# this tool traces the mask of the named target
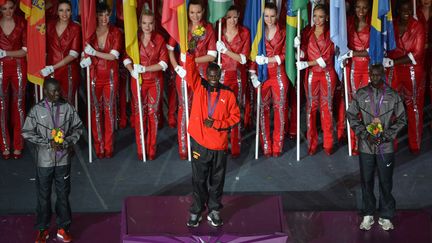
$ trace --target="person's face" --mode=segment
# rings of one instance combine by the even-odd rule
[[[204,11],[201,5],[197,4],[191,4],[189,7],[189,11],[188,13],[190,21],[191,19],[192,24],[196,24],[200,23],[204,14]]]
[[[313,16],[314,24],[317,26],[324,26],[325,22],[326,22],[328,17],[324,10],[322,9],[316,9],[315,11],[314,9]]]
[[[11,1],[7,1],[5,4],[1,5],[0,10],[1,15],[6,18],[12,18],[14,13],[15,7],[14,3]]]
[[[264,11],[264,21],[267,26],[270,27],[275,25],[277,20],[277,14],[275,10],[273,9],[265,8]]]
[[[421,0],[420,3],[421,1],[422,6],[427,7],[431,7],[432,5],[432,0]]]
[[[371,68],[369,72],[369,74],[372,86],[376,87],[380,87],[384,81],[383,78],[383,69],[381,68]]]
[[[107,26],[109,24],[109,20],[110,14],[108,11],[103,11],[105,12],[98,13],[97,16],[98,25],[101,26]]]
[[[365,0],[358,0],[355,5],[355,13],[357,18],[362,19],[366,17],[368,13],[369,9],[369,5],[367,1]]]
[[[66,3],[59,4],[57,13],[58,15],[60,20],[65,22],[70,20],[71,14],[71,9],[70,5]]]
[[[44,94],[48,101],[53,102],[57,102],[60,98],[60,86],[57,82],[57,84],[48,84],[44,89]]]
[[[143,15],[141,21],[141,27],[142,31],[146,34],[150,34],[153,31],[154,27],[154,18],[153,16]]]
[[[399,17],[404,21],[408,21],[408,20],[412,15],[412,9],[411,4],[407,3],[401,5],[398,12],[399,12]]]
[[[237,26],[239,18],[239,14],[236,10],[232,10],[227,12],[225,17],[227,26],[231,26],[233,27]]]
[[[220,76],[220,72],[216,71],[218,70],[213,69],[209,69],[207,73],[207,80],[212,87],[217,86],[218,82],[219,84]]]

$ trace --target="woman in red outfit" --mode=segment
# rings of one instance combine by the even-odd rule
[[[206,70],[209,63],[215,60],[217,55],[216,46],[216,42],[213,28],[211,24],[205,22],[203,18],[205,9],[203,3],[199,0],[190,0],[188,7],[188,16],[189,20],[188,35],[189,43],[195,42],[194,48],[191,48],[193,53],[198,71],[202,77],[206,77]],[[187,143],[187,137],[186,118],[184,106],[184,83],[181,79],[185,72],[181,65],[177,60],[174,53],[175,40],[171,38],[168,44],[168,50],[170,61],[176,72],[178,74],[176,78],[176,86],[179,106],[177,128],[178,132],[179,154],[181,159],[186,159],[188,150]],[[188,89],[188,104],[191,105],[192,97],[192,91]],[[196,30],[204,28],[202,35],[192,35]]]
[[[259,120],[261,132],[261,143],[265,157],[279,157],[282,152],[284,140],[284,134],[286,111],[286,105],[288,82],[284,66],[285,54],[285,31],[277,25],[277,6],[273,3],[266,3],[264,10],[266,56],[257,56],[255,62],[259,65],[267,64],[268,74],[268,79],[263,82],[261,90],[261,110]],[[270,107],[271,103],[274,111],[274,126],[273,135],[271,138],[270,125]]]
[[[305,92],[307,100],[307,129],[308,153],[311,155],[315,154],[318,146],[318,137],[316,123],[316,114],[319,107],[320,110],[321,125],[323,132],[323,147],[325,152],[329,155],[333,152],[333,141],[334,143],[333,128],[334,124],[333,117],[333,109],[332,105],[334,92],[337,80],[337,77],[334,68],[334,45],[331,41],[328,20],[328,10],[326,5],[318,4],[313,11],[313,18],[315,25],[308,31],[303,33],[302,40],[302,49],[305,55],[305,61],[297,62],[297,68],[302,70],[307,68],[305,78]]]
[[[403,97],[406,109],[408,120],[408,143],[410,151],[415,154],[419,153],[421,145],[421,141],[423,126],[423,114],[425,79],[424,65],[425,51],[425,39],[426,37],[424,25],[420,22],[414,19],[412,15],[413,11],[412,1],[406,0],[400,0],[398,10],[398,16],[394,23],[396,43],[396,49],[388,52],[388,58],[384,58],[383,64],[387,69],[388,84],[397,91]]]
[[[369,47],[370,31],[370,8],[368,0],[357,0],[354,5],[354,9],[355,15],[348,17],[347,29],[348,37],[348,48],[351,50],[341,58],[347,58],[347,62],[346,68],[348,80],[347,80],[349,99],[350,101],[355,95],[357,90],[369,84],[369,55],[368,51]],[[351,130],[352,155],[358,155],[358,151],[355,133]],[[344,109],[339,111],[345,114],[345,106],[343,106]]]
[[[244,113],[244,117],[248,114],[250,114],[250,107],[247,95],[248,86],[247,85],[247,57],[250,51],[250,32],[244,27],[239,25],[238,20],[239,22],[240,10],[235,6],[231,6],[228,10],[225,16],[225,22],[222,31],[223,34],[220,41],[217,42],[217,49],[221,56],[222,70],[220,82],[225,85],[231,88],[236,96],[240,106]],[[239,123],[238,125],[231,129],[231,155],[235,158],[240,155],[241,145],[241,129],[242,123]]]
[[[59,81],[61,87],[62,97],[66,98],[69,103],[74,104],[75,95],[80,81],[80,71],[77,59],[81,50],[81,27],[77,24],[71,21],[71,3],[67,0],[61,0],[58,4],[58,19],[47,24],[47,66],[41,70],[41,73],[44,77],[51,76],[55,78]]]
[[[420,5],[417,10],[418,20],[424,24],[426,34],[425,53],[425,64],[424,62],[425,70],[425,77],[426,89],[428,90],[431,102],[432,104],[432,84],[431,80],[432,74],[432,58],[430,58],[432,55],[432,23],[431,19],[432,13],[432,0],[421,0]]]
[[[0,34],[0,123],[0,148],[3,159],[9,159],[11,156],[16,159],[22,157],[23,141],[21,134],[21,128],[23,124],[25,116],[25,92],[27,76],[26,49],[26,22],[20,17],[15,14],[16,7],[17,5],[15,1],[8,0],[4,4],[0,6],[0,25],[1,29]],[[9,131],[12,131],[12,135],[10,135]],[[13,148],[13,153],[10,152]]]
[[[125,58],[124,63],[134,79],[131,84],[131,87],[134,100],[134,114],[138,115],[134,118],[135,124],[135,131],[138,156],[141,160],[143,156],[143,152],[141,148],[140,127],[138,100],[135,80],[140,76],[142,81],[141,88],[142,111],[145,134],[145,146],[147,158],[152,161],[156,155],[156,147],[160,101],[163,94],[163,73],[168,67],[168,57],[165,40],[162,36],[154,31],[154,14],[149,10],[144,9],[141,15],[140,20],[141,32],[138,33],[139,41],[140,63],[135,65],[130,58]]]
[[[97,6],[97,26],[96,31],[90,39],[84,50],[87,55],[91,56],[91,105],[92,113],[91,117],[92,123],[92,131],[94,142],[95,151],[98,158],[111,158],[113,154],[113,145],[114,139],[113,135],[117,114],[116,100],[118,89],[118,61],[122,46],[122,34],[119,28],[109,25],[110,9],[106,3],[99,3]],[[82,63],[86,60],[85,58]]]

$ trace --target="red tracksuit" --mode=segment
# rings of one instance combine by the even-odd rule
[[[181,158],[187,158],[187,150],[188,152],[187,143],[186,116],[184,105],[184,90],[183,83],[178,75],[176,77],[176,87],[178,99],[178,103],[179,107],[178,111],[177,128],[178,132],[179,154]],[[205,26],[206,31],[204,35],[201,39],[197,41],[197,45],[194,53],[194,57],[200,57],[209,54],[215,56],[217,55],[216,48],[216,42],[214,32],[212,25],[207,23],[205,25],[203,22],[202,26]],[[206,69],[208,65],[207,63],[201,63],[195,65],[202,77],[206,77]],[[192,90],[188,90],[188,102],[189,106],[191,105],[193,93]],[[169,46],[173,48],[176,44],[175,40],[171,38],[169,41]],[[188,39],[190,40],[193,38],[191,33],[189,30],[188,35]]]
[[[24,122],[25,114],[25,92],[27,76],[27,68],[26,57],[19,58],[5,57],[0,60],[0,104],[0,150],[2,151],[14,149],[15,150],[23,150],[23,140],[21,134],[21,128]],[[20,50],[24,47],[26,47],[26,23],[22,17],[14,16],[15,27],[9,35],[6,35],[0,27],[0,49],[7,51],[13,51]],[[11,146],[10,129],[12,129],[13,143]]]
[[[145,149],[149,159],[155,158],[156,152],[156,146],[159,117],[159,105],[163,91],[163,73],[161,70],[156,72],[146,72],[140,75],[142,79],[141,90],[141,96],[143,120],[145,135]],[[163,62],[167,65],[168,61],[168,57],[165,39],[159,34],[153,33],[150,41],[146,46],[139,40],[140,64],[147,67],[153,65]],[[131,86],[134,102],[133,113],[136,115],[134,119],[135,134],[138,154],[141,157],[143,153],[141,148],[140,127],[138,100],[136,86],[136,82],[133,78]],[[139,33],[139,39],[141,41],[143,33]]]
[[[418,65],[414,65],[410,63],[397,65],[387,70],[388,83],[403,97],[406,108],[408,119],[408,139],[409,147],[412,152],[418,152],[420,149],[423,126],[424,86],[425,88],[424,78],[425,38],[426,38],[424,26],[413,18],[410,18],[407,26],[406,33],[400,34],[398,24],[395,24],[396,49],[388,53],[388,58],[395,59],[408,55],[411,51]]]
[[[118,89],[118,60],[106,60],[95,56],[92,57],[91,74],[91,90],[92,128],[95,150],[97,154],[113,154],[113,136],[117,114],[116,100]],[[99,47],[98,44],[96,33],[93,34],[88,43],[99,52],[108,53],[115,53],[119,54],[123,45],[122,40],[122,33],[117,27],[109,26],[109,30],[106,39],[104,48]]]
[[[431,80],[432,72],[432,58],[430,58],[432,55],[432,23],[431,16],[427,21],[420,7],[417,9],[417,13],[419,21],[424,25],[425,29],[426,38],[425,49],[425,60],[424,64],[425,70],[425,79],[426,89],[429,93],[430,99],[432,104],[432,84]]]
[[[330,38],[329,28],[325,27],[325,32],[318,37],[315,36],[315,25],[308,31],[304,32],[304,36],[302,38],[304,45],[302,47],[307,61],[312,61],[322,57],[326,63],[326,67],[322,68],[318,65],[307,68],[304,83],[307,102],[306,113],[308,149],[309,154],[314,154],[318,146],[318,137],[316,123],[316,113],[318,109],[320,109],[321,125],[323,132],[323,147],[328,154],[332,152],[334,139],[333,136],[333,128],[334,124],[333,117],[333,96],[337,81],[337,77],[334,68],[334,45]]]
[[[369,57],[355,57],[348,59],[348,63],[346,66],[349,100],[351,101],[355,95],[358,89],[368,85],[369,81],[369,72],[368,68],[369,64]],[[350,17],[348,20],[348,27],[347,25],[348,33],[348,46],[350,50],[357,51],[364,51],[369,48],[370,30],[370,26],[369,24],[359,31],[357,31],[355,24],[355,17]],[[358,151],[356,139],[357,139],[353,130],[351,130],[351,143],[353,151]],[[339,113],[345,114],[345,105],[343,105],[343,110],[339,110]]]
[[[47,65],[54,65],[62,60],[72,52],[78,57],[81,52],[81,27],[77,24],[71,21],[61,35],[59,37],[56,30],[56,25],[57,21],[51,21],[47,26]],[[80,82],[80,69],[78,63],[78,58],[66,65],[55,70],[52,76],[58,80],[61,88],[62,96],[67,99],[70,104],[74,104],[75,95]]]
[[[246,95],[248,89],[247,70],[246,61],[250,51],[250,35],[248,30],[242,26],[238,26],[238,34],[230,41],[227,40],[225,35],[222,35],[221,41],[224,42],[227,49],[233,52],[244,56],[245,63],[241,64],[227,55],[221,55],[222,73],[220,81],[223,84],[227,86],[233,91],[236,96],[240,106],[244,113],[244,117],[251,113],[250,106],[250,96]],[[232,155],[237,156],[240,154],[241,148],[241,123],[240,124],[231,129],[231,151]],[[224,27],[223,32],[224,34],[226,30]]]

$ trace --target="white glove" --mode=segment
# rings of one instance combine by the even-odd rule
[[[353,52],[354,51],[350,50],[348,52],[338,58],[340,60],[338,61],[343,61],[349,58],[352,58],[353,56]]]
[[[225,42],[219,41],[217,41],[216,46],[217,47],[217,51],[223,54],[225,54],[228,50],[224,43]]]
[[[47,77],[48,76],[54,72],[54,68],[51,64],[50,66],[46,66],[45,68],[41,69],[41,71],[40,72],[43,77]]]
[[[303,70],[307,68],[308,66],[309,68],[309,65],[307,61],[297,61],[296,64],[298,70]]]
[[[0,59],[6,57],[6,51],[2,49],[0,49]]]
[[[186,75],[186,70],[182,67],[178,65],[175,69],[175,72],[178,74],[180,78],[184,78]]]
[[[186,61],[186,54],[182,53],[180,55],[180,59],[184,64]]]
[[[393,59],[387,58],[383,58],[383,66],[386,68],[392,67],[394,66],[394,62]]]
[[[252,73],[250,79],[251,77],[251,81],[254,87],[254,88],[258,88],[261,84],[261,82],[259,82],[257,75],[254,73]]]
[[[301,50],[300,51],[300,59],[304,58],[305,57],[305,53]],[[297,51],[295,54],[295,58],[297,61]]]
[[[260,56],[256,56],[256,58],[255,62],[259,65],[269,64],[268,63],[268,57],[261,55]]]
[[[323,58],[321,57],[316,60],[316,61],[321,68],[325,68],[326,66],[326,64]]]
[[[87,44],[84,51],[85,51],[85,53],[91,56],[95,56],[96,55],[96,51],[91,45]]]
[[[298,48],[300,45],[301,44],[300,39],[297,35],[294,39],[294,48]]]
[[[145,73],[146,71],[146,67],[139,64],[134,64],[133,67],[133,69],[137,71],[139,73]]]
[[[138,80],[139,76],[139,72],[135,69],[134,69],[130,72],[131,75],[134,79]]]
[[[80,63],[81,68],[85,68],[90,66],[92,64],[91,59],[90,57],[86,57],[88,58],[84,58]]]

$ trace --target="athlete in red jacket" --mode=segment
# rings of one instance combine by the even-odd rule
[[[222,207],[222,199],[225,176],[227,158],[226,151],[228,147],[228,134],[229,130],[240,122],[240,110],[234,93],[226,86],[219,83],[221,72],[219,66],[213,63],[209,64],[207,70],[207,80],[201,77],[196,69],[194,57],[188,55],[186,62],[186,66],[187,74],[186,79],[188,85],[194,93],[188,131],[192,138],[192,154],[193,158],[192,165],[193,202],[190,211],[191,215],[187,225],[190,227],[197,227],[201,218],[201,214],[207,205],[209,213],[207,218],[212,226],[222,226],[222,219],[220,218],[219,211]]]

